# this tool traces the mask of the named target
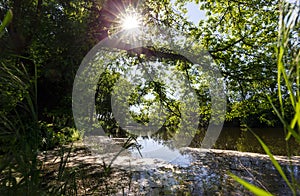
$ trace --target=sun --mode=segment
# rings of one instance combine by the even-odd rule
[[[137,14],[135,13],[129,13],[131,14],[127,14],[122,17],[121,21],[121,25],[122,29],[123,29],[127,30],[136,28],[140,26],[140,20]]]
[[[139,21],[137,17],[133,15],[128,15],[127,17],[126,15],[122,22],[122,28],[125,29],[131,29],[139,27]]]

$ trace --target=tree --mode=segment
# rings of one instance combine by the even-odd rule
[[[37,101],[40,119],[48,119],[50,122],[54,117],[50,113],[58,113],[62,116],[71,115],[71,105],[70,98],[73,79],[81,60],[90,47],[87,35],[87,23],[89,15],[90,3],[83,1],[71,1],[67,2],[47,1],[22,1],[17,0],[13,1],[4,1],[0,2],[1,9],[6,10],[11,9],[14,14],[13,20],[7,28],[6,32],[0,43],[1,47],[1,55],[3,60],[8,58],[16,63],[23,64],[31,77],[35,76],[35,66],[37,69],[38,101]]]
[[[277,73],[276,64],[276,59],[274,55],[274,48],[277,38],[277,27],[278,16],[276,13],[278,9],[278,3],[273,1],[259,1],[251,2],[229,1],[194,1],[202,4],[200,9],[207,10],[207,21],[201,21],[195,26],[173,10],[170,1],[158,2],[147,1],[143,6],[141,12],[145,13],[145,25],[161,25],[170,26],[188,34],[190,36],[199,40],[199,45],[206,48],[217,63],[227,84],[228,108],[227,119],[228,121],[237,119],[241,122],[256,126],[260,123],[268,125],[279,125],[277,118],[266,95],[276,100],[277,85],[276,78]],[[159,57],[167,59],[171,59],[175,62],[184,61],[188,61],[172,52],[163,52],[158,48],[141,48],[143,49],[129,51],[131,52],[144,54],[148,57]],[[189,1],[178,1],[176,6],[184,12],[182,6]],[[119,44],[117,47],[123,50],[127,50],[128,46]],[[108,25],[104,28],[109,30]]]
[[[277,73],[276,59],[274,49],[277,41],[278,19],[278,1],[219,1],[193,1],[199,5],[201,10],[206,10],[207,21],[200,21],[197,27],[191,27],[191,36],[198,38],[200,43],[204,45],[216,61],[226,81],[229,106],[228,111],[228,120],[236,118],[243,119],[248,123],[255,123],[259,122],[271,125],[275,125],[278,121],[267,98],[266,94],[272,99],[276,99],[277,85],[276,79]],[[187,2],[178,1],[179,6]]]

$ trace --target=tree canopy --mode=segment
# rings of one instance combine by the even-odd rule
[[[37,154],[42,150],[47,150],[77,139],[81,136],[75,128],[76,114],[85,113],[78,123],[89,121],[93,127],[83,131],[89,131],[101,127],[107,135],[133,138],[141,132],[129,130],[138,124],[151,125],[152,120],[162,126],[154,133],[149,129],[151,137],[166,140],[179,138],[178,147],[189,145],[191,136],[199,135],[206,147],[210,148],[215,141],[205,139],[204,132],[212,125],[222,127],[224,121],[226,126],[284,126],[286,141],[292,136],[300,142],[299,134],[295,130],[300,127],[299,111],[299,46],[300,24],[299,1],[241,0],[70,0],[0,0],[0,167],[1,193],[14,194],[41,195],[44,185],[40,180],[40,164]],[[72,180],[62,174],[64,167],[64,151],[62,153],[57,184],[58,188],[45,191],[66,194],[65,189]],[[206,13],[206,17],[195,24],[188,19],[185,5],[191,2]],[[125,18],[129,16],[130,20],[127,25],[138,26],[145,30],[143,36],[127,29],[127,34],[131,39],[122,39]],[[85,83],[86,88],[76,89],[77,80]],[[75,100],[72,96],[76,90],[85,92]],[[76,111],[72,110],[76,104],[87,106]],[[81,101],[89,95],[89,103]],[[64,177],[68,178],[65,184],[61,183]],[[226,106],[226,114],[223,118],[223,110]],[[81,70],[82,64],[88,66]],[[86,77],[77,77],[82,73]]]
[[[268,100],[267,95],[276,103],[277,83],[277,69],[274,48],[277,42],[279,1],[233,1],[225,0],[203,1],[169,1],[105,0],[92,1],[74,0],[68,2],[52,0],[47,1],[41,0],[30,1],[11,0],[0,2],[0,18],[4,18],[5,13],[10,9],[13,14],[12,22],[5,28],[4,34],[0,41],[1,61],[2,65],[22,65],[27,70],[31,85],[36,75],[37,108],[39,119],[52,122],[59,118],[65,120],[65,124],[72,124],[71,105],[71,94],[74,77],[82,59],[95,44],[121,30],[122,14],[135,10],[140,18],[141,25],[146,27],[161,26],[175,29],[191,39],[196,40],[198,47],[207,50],[217,65],[226,83],[227,107],[226,122],[233,122],[246,123],[252,125],[279,125],[278,120]],[[121,51],[125,51],[124,55],[134,60],[129,63],[137,63],[144,59],[159,59],[165,62],[172,62],[182,70],[187,69],[186,63],[191,63],[174,51],[167,50],[164,46],[146,47],[130,49],[128,43],[120,43],[114,46]],[[206,10],[206,19],[194,24],[185,17],[186,12],[184,5],[189,2],[194,2],[202,10]],[[1,84],[5,90],[2,101],[5,106],[4,112],[9,112],[23,95],[20,91],[13,90],[5,84]],[[210,117],[209,94],[205,86],[197,91],[199,102],[202,108],[200,111],[203,121],[207,121]],[[107,79],[114,81],[114,76],[112,75]],[[158,94],[159,99],[164,100],[165,98]],[[284,99],[289,95],[282,94]],[[288,109],[290,103],[286,102]],[[295,44],[295,48],[300,46]],[[141,95],[146,93],[141,91]]]

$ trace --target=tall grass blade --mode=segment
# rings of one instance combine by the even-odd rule
[[[279,112],[272,102],[269,96],[268,98],[270,103],[274,110],[281,122],[288,131],[287,135],[286,136],[285,140],[289,140],[290,136],[293,136],[299,144],[300,142],[300,135],[296,133],[294,129],[288,124],[280,114]],[[299,114],[298,117],[299,119]]]
[[[276,169],[282,177],[289,187],[295,196],[295,194],[296,194],[294,189],[293,187],[287,178],[281,167],[274,157],[272,153],[270,151],[266,144],[253,132],[250,130],[252,133],[256,138],[259,142],[263,148],[265,152],[269,157],[272,163]]]
[[[13,17],[13,15],[12,10],[9,10],[6,14],[3,20],[1,25],[0,26],[0,38],[1,38],[3,34],[2,33],[7,25],[10,23]]]
[[[236,181],[242,185],[256,195],[263,196],[272,196],[272,194],[268,192],[267,192],[264,190],[251,184],[244,180],[238,177],[233,174],[230,173],[229,175]]]

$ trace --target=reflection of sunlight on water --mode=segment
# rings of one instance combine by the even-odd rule
[[[130,150],[132,154],[133,157],[142,159],[145,158],[149,158],[158,159],[172,163],[176,165],[185,166],[191,165],[190,164],[192,160],[191,156],[181,154],[179,150],[177,149],[172,149],[161,141],[157,141],[151,138],[148,138],[138,137],[137,140],[139,147],[139,151],[137,148],[133,148]],[[140,155],[141,152],[142,158]]]

